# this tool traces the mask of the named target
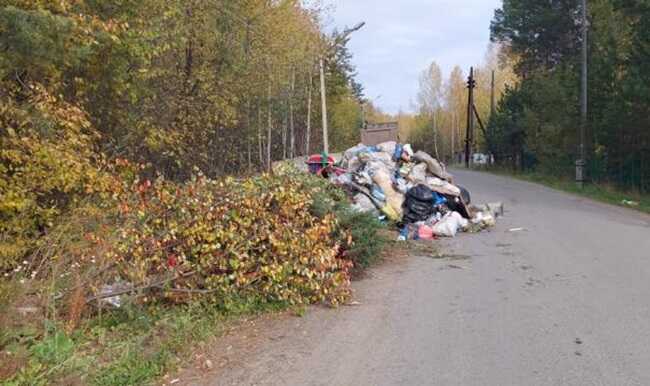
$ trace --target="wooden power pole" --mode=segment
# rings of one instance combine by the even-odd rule
[[[329,152],[328,129],[327,105],[326,100],[326,90],[325,81],[324,64],[324,60],[321,55],[319,62],[320,72],[320,89],[322,106],[322,120],[323,142],[323,148],[325,153],[328,154]]]
[[[586,163],[586,151],[585,146],[586,138],[587,112],[588,94],[587,96],[588,76],[588,35],[587,4],[587,0],[582,0],[582,63],[581,86],[581,115],[579,141],[579,158],[576,162],[576,183],[581,188],[583,187],[585,178],[584,174],[584,170]]]
[[[322,115],[323,137],[323,149],[325,154],[329,153],[328,127],[327,110],[326,96],[324,55],[334,53],[337,45],[341,43],[345,43],[350,35],[351,34],[361,29],[365,24],[365,22],[361,22],[354,27],[347,29],[332,42],[330,46],[326,48],[319,58],[320,76],[321,99],[322,105]]]
[[[468,90],[467,122],[467,126],[465,144],[465,165],[468,169],[470,165],[470,158],[473,147],[474,137],[474,93],[473,93],[476,83],[474,79],[474,74],[473,67],[470,68],[470,73],[467,84]]]

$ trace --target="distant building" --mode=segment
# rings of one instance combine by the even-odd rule
[[[363,144],[371,146],[374,145],[389,141],[399,141],[399,127],[398,122],[384,122],[386,123],[366,124],[365,128],[361,130],[361,139]]]

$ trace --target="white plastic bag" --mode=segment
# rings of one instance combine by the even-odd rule
[[[338,176],[334,175],[331,177],[331,181],[335,184],[345,186],[350,185],[352,182],[352,174],[348,173],[345,173]]]
[[[471,220],[473,224],[477,224],[484,228],[492,227],[496,225],[496,221],[494,215],[488,211],[484,212],[479,211],[474,214],[474,216]]]
[[[364,144],[359,144],[345,151],[344,156],[345,159],[350,160],[354,157],[355,157],[361,152],[365,151],[367,148]]]
[[[398,144],[394,141],[390,141],[382,143],[381,143],[375,147],[380,151],[383,152],[390,154],[391,158],[394,153],[395,153],[395,149],[397,145]]]
[[[380,162],[390,169],[395,169],[396,166],[392,159],[392,157],[390,154],[383,152],[363,152],[358,155],[358,159],[363,163],[366,164]]]
[[[455,237],[459,230],[465,229],[468,225],[468,221],[462,217],[458,212],[452,212],[447,214],[438,222],[433,226],[433,230],[435,235],[443,237]]]
[[[357,156],[355,156],[348,160],[347,161],[347,165],[345,168],[349,171],[354,172],[360,169],[363,165],[363,164],[359,159]]]
[[[354,204],[350,207],[355,211],[364,213],[369,212],[378,214],[379,212],[375,205],[373,203],[371,199],[364,194],[358,193],[360,194],[355,195],[354,200]]]
[[[394,183],[394,186],[396,190],[402,194],[406,194],[410,188],[408,183],[407,182],[407,181],[402,178],[398,178]]]
[[[354,180],[359,184],[364,186],[368,186],[372,185],[372,180],[368,172],[364,170],[354,175]]]

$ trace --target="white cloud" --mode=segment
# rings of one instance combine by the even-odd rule
[[[418,75],[433,59],[440,65],[446,75],[456,64],[465,69],[481,62],[489,41],[489,25],[495,9],[501,6],[501,0],[334,0],[333,27],[343,28],[365,20],[366,26],[351,37],[350,48],[354,55],[353,61],[359,74],[359,79],[366,89],[366,94],[371,97],[382,96],[377,102],[384,110],[395,113],[400,109],[406,110],[410,109],[410,101],[416,95]]]

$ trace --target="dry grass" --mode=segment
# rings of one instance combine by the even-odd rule
[[[67,306],[68,304],[66,327],[66,331],[70,334],[78,327],[82,316],[86,306],[85,292],[84,287],[79,275],[76,275],[75,286],[68,299]]]

